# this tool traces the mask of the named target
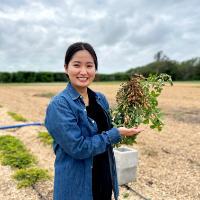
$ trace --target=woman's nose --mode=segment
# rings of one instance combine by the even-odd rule
[[[83,74],[87,74],[87,70],[85,66],[84,66],[80,68],[82,69],[81,70],[80,73]]]

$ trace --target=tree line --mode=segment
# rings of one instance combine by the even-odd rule
[[[128,71],[109,74],[97,74],[95,81],[125,81],[129,79],[131,75],[135,73],[144,75],[146,78],[150,74],[155,74],[166,73],[171,76],[173,81],[199,80],[200,80],[200,57],[194,58],[186,61],[180,62],[175,61],[170,59],[165,55],[160,50],[154,57],[154,62],[147,64],[147,65],[129,69]],[[61,72],[30,72],[21,71],[17,72],[11,72],[13,73],[5,72],[0,72],[0,83],[16,83],[23,82],[21,83],[40,82],[64,82],[68,80],[67,76]]]
[[[7,72],[0,72],[0,83],[25,83],[44,82],[63,82],[68,81],[68,78],[64,73],[60,72],[34,72],[18,71],[20,72],[15,72],[11,73]],[[126,73],[120,72],[119,73],[107,74],[99,74],[97,73],[95,80],[96,81],[117,81],[128,80],[130,76]]]
[[[5,72],[0,72],[0,82],[5,83],[25,83],[42,82],[62,82],[67,80],[67,78],[65,74],[64,73],[56,72],[32,72],[21,71],[17,72],[11,72],[13,73]]]
[[[166,73],[169,75],[171,75],[173,81],[185,81],[200,80],[200,58],[196,58],[194,59],[193,59],[186,61],[180,63],[175,61],[170,60],[166,60],[156,61],[148,64],[148,65],[140,67],[129,69],[126,73],[130,74],[139,73],[137,74],[142,74],[146,77],[150,74],[155,74]]]

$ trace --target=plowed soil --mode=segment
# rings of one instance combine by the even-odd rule
[[[120,189],[120,200],[124,199],[131,200],[143,199],[162,200],[195,200],[200,199],[200,84],[184,83],[175,83],[174,87],[168,86],[165,87],[162,94],[159,98],[159,104],[165,115],[165,128],[159,133],[148,128],[138,136],[137,141],[132,147],[138,150],[139,154],[139,161],[137,169],[137,181],[128,184],[130,187],[142,196],[135,193],[122,187]],[[45,127],[25,127],[17,129],[0,130],[0,135],[9,134],[20,138],[31,152],[36,155],[39,161],[38,165],[48,170],[52,176],[52,180],[37,184],[35,188],[17,189],[16,184],[11,178],[13,170],[6,166],[0,166],[0,199],[9,200],[41,199],[40,194],[46,199],[52,199],[53,185],[53,165],[55,157],[50,146],[44,145],[37,137],[38,131],[45,131]],[[55,94],[65,88],[66,84],[55,84],[36,84],[0,85],[0,126],[18,124],[6,113],[9,111],[15,112],[28,119],[28,122],[43,122],[45,115],[45,111],[52,94]],[[95,90],[104,93],[108,99],[111,107],[115,106],[115,96],[120,84],[118,83],[95,83],[90,87]]]

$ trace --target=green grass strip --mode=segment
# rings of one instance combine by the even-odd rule
[[[50,177],[48,174],[47,170],[41,169],[36,167],[37,161],[36,157],[29,153],[25,146],[20,140],[13,136],[7,135],[3,136],[0,136],[0,160],[3,166],[4,165],[8,165],[18,170],[14,173],[13,178],[17,180],[18,182],[18,188],[32,186],[38,181],[43,180],[49,179]]]
[[[56,95],[54,94],[56,93],[47,92],[49,93],[44,93],[36,94],[33,96],[40,97],[51,98]]]
[[[28,152],[28,151],[22,142],[18,139],[13,136],[5,135],[7,136],[0,136],[0,147],[1,159],[1,163],[4,165],[8,165],[12,167],[22,169],[22,168],[26,168],[32,166],[37,163],[36,158]]]
[[[18,181],[18,185],[17,183],[18,188],[33,186],[36,182],[43,180],[47,180],[51,177],[48,175],[48,171],[43,169],[37,168],[30,168],[26,169],[21,169],[17,170],[13,176],[14,179]]]
[[[25,147],[21,141],[17,139],[13,136],[7,135],[3,136],[0,136],[0,151],[2,151],[6,153],[10,153],[11,151],[11,154],[13,150],[15,152],[18,151],[25,151],[26,148]]]
[[[53,139],[49,133],[47,132],[39,132],[38,134],[38,138],[41,139],[39,140],[45,144],[50,145],[53,143]]]
[[[21,115],[13,112],[7,112],[9,116],[10,115],[15,121],[20,121],[25,122],[28,120],[26,119]]]
[[[31,166],[36,162],[34,157],[31,155],[25,152],[26,153],[22,152],[16,152],[13,154],[5,154],[3,157],[2,161],[2,165],[8,165],[12,167],[22,169],[22,168],[26,168]]]

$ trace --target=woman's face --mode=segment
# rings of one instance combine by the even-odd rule
[[[96,71],[94,61],[90,53],[86,50],[79,50],[81,51],[77,51],[72,57],[67,67],[65,64],[65,71],[68,75],[71,83],[77,90],[87,88],[94,79],[95,77]]]

